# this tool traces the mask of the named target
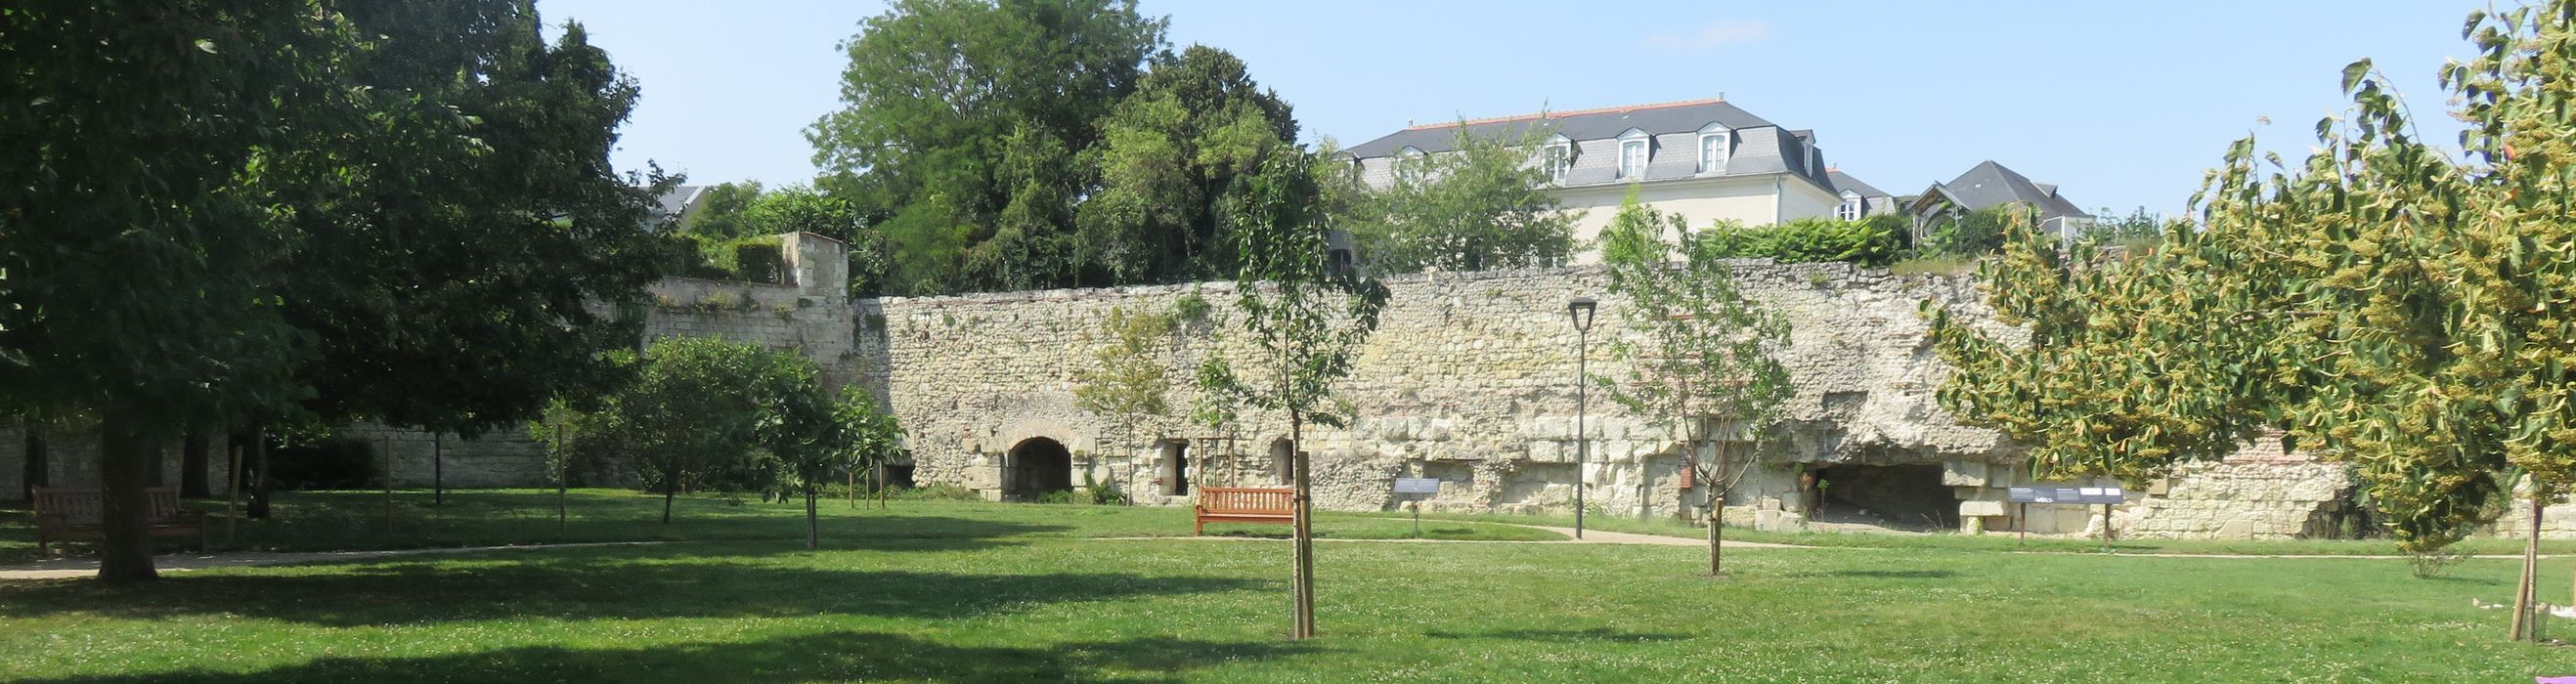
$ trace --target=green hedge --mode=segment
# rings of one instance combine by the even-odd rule
[[[1723,225],[1697,234],[1695,247],[1721,258],[1771,259],[1783,263],[1820,262],[1848,262],[1871,266],[1884,266],[1901,258],[1909,247],[1909,226],[1903,218],[1895,215],[1883,215],[1855,221],[1818,218],[1806,218],[1765,227],[1743,228]]]

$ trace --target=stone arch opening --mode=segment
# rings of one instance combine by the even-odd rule
[[[1072,453],[1061,443],[1048,437],[1031,437],[1013,446],[1005,456],[1003,490],[1006,498],[1025,501],[1034,500],[1052,492],[1070,492],[1073,488]]]
[[[1840,464],[1815,468],[1812,487],[1806,496],[1812,521],[1861,524],[1900,529],[1956,529],[1959,524],[1959,502],[1952,488],[1944,484],[1944,467],[1936,464],[1874,465]]]

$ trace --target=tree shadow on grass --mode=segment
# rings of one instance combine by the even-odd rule
[[[193,670],[40,680],[52,682],[189,682],[210,684],[363,681],[372,684],[467,681],[596,681],[699,684],[724,681],[915,680],[966,682],[1067,681],[1179,681],[1181,672],[1226,662],[1268,660],[1317,652],[1310,645],[1230,643],[1159,637],[1026,648],[954,646],[900,634],[834,631],[745,643],[698,642],[629,649],[574,649],[545,646],[412,658],[324,658],[298,665],[245,673]]]
[[[1605,627],[1594,627],[1585,629],[1526,629],[1494,630],[1479,632],[1456,632],[1438,631],[1428,632],[1427,636],[1443,639],[1501,639],[1526,641],[1632,643],[1679,641],[1691,639],[1690,635],[1671,632],[1641,632],[1621,630]]]
[[[0,584],[0,617],[33,618],[59,614],[89,614],[121,619],[156,619],[200,615],[231,615],[333,626],[422,623],[540,617],[572,620],[607,619],[780,617],[837,614],[923,618],[971,617],[1045,604],[1232,591],[1264,586],[1265,582],[1238,578],[1110,573],[971,574],[906,570],[851,570],[805,565],[788,558],[691,557],[664,546],[556,551],[537,558],[486,557],[345,564],[310,573],[301,568],[234,574],[176,574],[142,587],[107,588],[86,580]]]
[[[669,527],[646,521],[607,519],[573,520],[559,527],[550,518],[540,523],[461,517],[445,522],[416,521],[403,523],[396,534],[384,534],[380,519],[336,518],[243,523],[236,551],[308,552],[398,550],[566,543],[672,542],[775,542],[772,551],[801,551],[806,529],[802,518],[727,517],[677,521]],[[1017,545],[1020,538],[1075,529],[1066,525],[1011,522],[940,516],[890,516],[874,518],[826,518],[820,528],[824,550],[962,551]],[[20,532],[0,521],[0,566],[40,560],[32,551],[12,554],[6,543],[17,538],[34,539],[32,524]],[[95,543],[74,543],[57,554],[75,558],[95,556]],[[211,546],[221,547],[225,524],[220,519],[207,521]],[[158,545],[165,553],[194,548],[195,540],[165,540]]]

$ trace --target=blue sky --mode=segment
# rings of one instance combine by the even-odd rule
[[[2344,64],[2367,55],[2397,80],[2433,140],[2455,140],[2433,75],[2445,58],[2469,54],[2458,33],[2463,17],[2484,0],[2157,2],[1412,2],[1321,0],[1266,2],[1144,0],[1142,12],[1170,16],[1170,42],[1224,47],[1245,59],[1256,79],[1292,103],[1310,141],[1327,135],[1352,145],[1418,122],[1726,96],[1736,106],[1790,128],[1814,128],[1830,162],[1885,191],[1909,195],[1989,158],[2050,183],[2082,206],[2179,212],[2229,142],[2252,131],[2292,159],[2309,150],[2314,121],[2341,108],[2337,79]],[[656,0],[539,0],[550,25],[576,19],[642,84],[644,96],[617,154],[622,169],[652,160],[701,182],[756,179],[775,185],[814,175],[802,128],[837,106],[842,42],[883,3],[816,0],[739,0],[713,12],[706,3]]]

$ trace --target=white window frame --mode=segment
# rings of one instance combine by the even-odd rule
[[[1856,221],[1863,217],[1865,210],[1865,204],[1863,198],[1855,192],[1846,190],[1841,195],[1842,202],[1836,208],[1836,219],[1847,221]]]
[[[1618,155],[1615,166],[1619,178],[1625,180],[1641,180],[1651,162],[1651,138],[1640,129],[1632,128],[1618,135]],[[1635,150],[1633,168],[1631,164],[1631,147]]]
[[[1547,143],[1542,153],[1542,163],[1552,181],[1560,184],[1565,181],[1573,163],[1573,147],[1570,140],[1559,136]]]
[[[1702,129],[1698,139],[1700,156],[1697,173],[1706,174],[1720,172],[1731,157],[1732,136],[1731,131],[1718,124],[1712,123]],[[1717,144],[1712,148],[1712,141]]]

